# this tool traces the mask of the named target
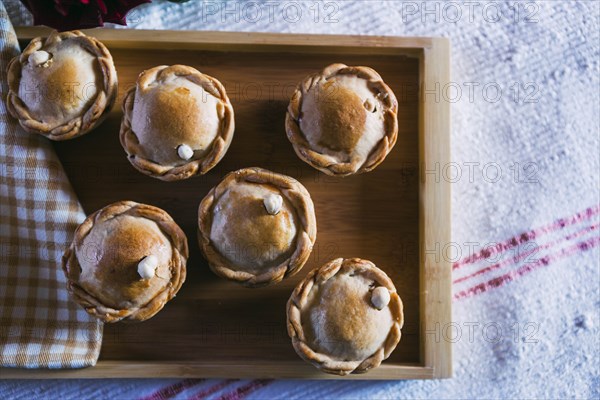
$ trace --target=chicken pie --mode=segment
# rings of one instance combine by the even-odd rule
[[[298,157],[313,167],[329,175],[344,176],[371,171],[383,161],[396,142],[398,130],[397,113],[398,105],[395,95],[375,70],[367,67],[352,67],[341,64],[332,64],[320,72],[306,77],[298,86],[293,94],[288,107],[285,124],[287,135]]]
[[[370,261],[356,258],[350,259],[338,258],[309,273],[305,279],[296,287],[287,304],[287,328],[294,348],[300,357],[324,372],[341,375],[352,373],[363,373],[378,366],[386,359],[399,343],[403,321],[403,312],[402,303],[390,278]]]
[[[11,60],[8,66],[8,86],[7,109],[12,116],[18,119],[20,124],[26,131],[43,135],[52,140],[66,140],[85,134],[98,125],[106,116],[114,103],[117,93],[117,76],[112,57],[106,47],[98,40],[79,31],[60,32],[53,31],[45,41],[40,37],[33,39],[20,55]]]
[[[258,287],[278,282],[301,269],[309,257],[316,238],[316,221],[312,199],[304,186],[291,177],[258,168],[247,168],[230,173],[215,187],[209,193],[200,203],[198,220],[199,230],[199,244],[213,272],[222,277],[242,284],[249,287]]]
[[[79,303],[91,314],[106,322],[116,322],[121,320],[142,321],[150,318],[160,311],[169,300],[173,298],[181,287],[186,277],[186,262],[188,255],[187,239],[181,229],[165,211],[155,207],[128,201],[122,201],[110,205],[90,215],[77,229],[72,243],[63,256],[63,266],[67,279],[68,289]]]
[[[234,127],[234,118],[233,109],[223,86],[217,79],[201,73],[192,67],[180,65],[154,67],[141,73],[135,86],[126,93],[123,104],[123,116],[120,133],[120,140],[131,164],[139,171],[150,176],[167,181],[179,180],[206,173],[218,163],[226,153],[233,137]]]

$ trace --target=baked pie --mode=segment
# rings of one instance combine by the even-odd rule
[[[198,220],[199,230],[199,245],[213,272],[222,277],[242,284],[249,287],[258,287],[278,282],[300,270],[309,257],[316,238],[316,221],[312,199],[303,185],[291,177],[258,168],[248,168],[229,173],[200,203]]]
[[[324,372],[341,375],[352,373],[363,373],[380,365],[396,347],[400,339],[403,322],[403,310],[402,303],[390,278],[370,261],[356,258],[350,259],[338,258],[312,271],[294,290],[287,304],[287,326],[294,348],[300,357],[311,363]]]
[[[169,181],[185,179],[198,174],[204,174],[216,165],[225,154],[232,140],[234,129],[234,116],[233,109],[223,86],[217,79],[201,73],[192,67],[181,65],[158,66],[145,71],[139,75],[136,85],[126,93],[123,103],[123,116],[120,133],[120,140],[132,165],[143,173],[162,180]]]
[[[109,112],[116,98],[117,92],[117,76],[112,57],[106,47],[98,40],[79,31],[60,32],[53,31],[45,41],[40,37],[33,39],[20,55],[11,60],[8,66],[8,86],[7,109],[12,116],[18,119],[20,124],[26,131],[43,135],[52,140],[66,140],[85,134],[98,125]]]
[[[382,162],[395,144],[398,132],[397,111],[398,105],[395,95],[376,71],[367,67],[353,67],[342,64],[332,64],[319,73],[307,76],[297,87],[291,98],[286,115],[286,133],[297,155],[304,161],[315,168],[329,175],[343,176],[370,171]]]
[[[91,314],[106,322],[116,322],[121,320],[142,321],[150,318],[160,311],[168,301],[174,297],[184,282],[186,275],[186,262],[188,255],[187,239],[181,229],[166,212],[156,207],[128,201],[121,201],[105,207],[89,216],[77,229],[72,243],[63,255],[63,266],[67,279],[68,289],[79,303]]]

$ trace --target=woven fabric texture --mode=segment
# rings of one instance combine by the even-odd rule
[[[446,248],[454,266],[453,325],[431,332],[440,340],[454,341],[454,378],[447,380],[421,381],[275,381],[185,380],[111,380],[31,383],[7,382],[0,388],[0,395],[24,398],[42,394],[52,398],[186,399],[191,398],[255,399],[356,398],[396,399],[401,398],[600,398],[600,320],[599,209],[600,155],[600,2],[542,1],[489,1],[481,2],[401,1],[192,1],[181,4],[158,0],[136,9],[129,17],[129,29],[171,29],[420,36],[443,36],[452,39],[452,87],[433,89],[433,96],[452,103],[452,166],[440,166],[437,177],[452,181],[452,247]],[[31,18],[16,1],[7,4],[14,24],[31,24]]]
[[[100,350],[103,326],[70,299],[67,291],[64,274],[61,267],[61,256],[75,229],[85,216],[49,141],[41,136],[25,133],[7,112],[5,103],[7,92],[6,72],[9,61],[20,52],[17,40],[3,5],[0,4],[0,136],[0,366],[34,368],[78,368],[95,364]]]

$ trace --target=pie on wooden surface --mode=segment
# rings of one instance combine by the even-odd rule
[[[332,64],[319,73],[309,75],[298,85],[289,103],[285,122],[287,135],[297,155],[304,161],[315,168],[329,175],[344,176],[370,171],[380,164],[391,150],[396,142],[398,130],[397,114],[398,106],[394,93],[383,81],[380,75],[369,67],[352,67],[341,64]]]
[[[324,372],[341,375],[352,373],[362,373],[379,366],[384,359],[388,358],[399,342],[403,323],[403,310],[402,303],[390,278],[370,261],[356,258],[348,259],[338,258],[314,270],[296,287],[287,304],[287,326],[294,348],[300,357]]]
[[[106,47],[98,40],[79,31],[59,32],[53,31],[46,40],[40,37],[33,39],[20,55],[11,60],[8,67],[8,86],[7,109],[12,116],[18,119],[20,124],[26,131],[43,135],[55,141],[71,139],[89,132],[101,122],[111,109],[117,94],[117,76],[112,57]]]
[[[302,184],[290,177],[259,168],[248,168],[229,173],[202,201],[199,207],[198,223],[199,227],[199,244],[213,272],[222,277],[250,287],[262,286],[278,282],[301,269],[309,257],[316,238],[316,222],[313,203],[309,194]]]
[[[227,152],[234,134],[234,116],[233,109],[223,86],[218,80],[202,73],[191,67],[182,65],[158,66],[145,71],[139,75],[136,85],[126,93],[122,107],[124,115],[121,123],[120,140],[131,164],[139,171],[150,176],[167,181],[186,179],[192,176],[204,174],[215,166]]]
[[[110,205],[90,215],[77,229],[72,243],[63,256],[63,266],[67,279],[67,287],[76,300],[91,314],[107,322],[116,322],[122,320],[142,321],[152,317],[178,292],[186,277],[186,263],[188,255],[187,240],[183,232],[168,214],[159,208],[129,201],[121,201]]]

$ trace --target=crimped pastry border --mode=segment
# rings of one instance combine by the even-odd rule
[[[309,273],[306,278],[297,285],[287,303],[287,330],[295,350],[300,357],[324,372],[340,375],[346,375],[350,373],[364,373],[371,369],[379,366],[383,360],[387,359],[399,342],[401,337],[401,329],[403,325],[403,305],[390,278],[370,261],[357,258],[345,259],[339,258],[331,261]],[[354,361],[343,361],[337,360],[325,354],[317,352],[311,348],[306,339],[301,318],[302,310],[307,304],[307,299],[314,285],[323,283],[334,276],[339,272],[349,270],[367,276],[388,289],[391,296],[389,306],[394,322],[383,346],[372,355],[364,360]]]
[[[67,279],[67,288],[81,306],[90,314],[106,322],[111,323],[123,320],[136,321],[141,321],[149,319],[161,310],[167,302],[173,298],[181,287],[186,277],[186,263],[188,256],[188,248],[187,239],[184,233],[171,217],[162,209],[152,206],[129,201],[121,201],[109,205],[93,213],[76,229],[74,239],[62,257],[62,266]],[[173,252],[171,260],[171,280],[167,287],[142,307],[129,309],[114,309],[105,305],[78,284],[81,271],[79,261],[76,255],[76,246],[83,243],[84,238],[89,234],[95,223],[103,222],[124,214],[136,217],[149,219],[155,222],[171,243]]]
[[[111,54],[105,46],[97,39],[86,35],[78,30],[62,32],[53,31],[44,42],[44,37],[34,38],[19,56],[15,57],[9,62],[7,79],[9,88],[7,99],[7,109],[10,114],[19,121],[20,125],[28,132],[40,134],[52,140],[59,141],[71,139],[82,135],[90,131],[102,122],[110,111],[116,99],[118,90],[117,75]],[[31,114],[18,94],[21,77],[22,67],[32,53],[62,40],[74,40],[89,52],[96,56],[103,74],[103,89],[99,90],[96,98],[84,114],[69,121],[53,128],[48,124],[35,119]]]
[[[201,249],[212,271],[219,276],[242,284],[248,287],[259,287],[276,283],[300,270],[308,259],[315,241],[317,229],[313,203],[309,193],[301,183],[291,177],[260,168],[246,168],[227,174],[223,180],[208,193],[200,203],[198,213],[198,241]],[[223,257],[213,245],[210,239],[210,234],[212,223],[213,207],[217,200],[232,186],[239,182],[246,182],[273,185],[293,205],[300,223],[296,238],[296,247],[291,256],[280,264],[259,275],[232,269],[228,260]]]
[[[137,170],[147,175],[166,181],[173,181],[186,179],[192,176],[204,174],[214,167],[223,157],[231,144],[235,128],[233,108],[222,84],[217,79],[202,73],[190,66],[181,65],[163,66],[152,67],[139,75],[136,85],[128,90],[125,95],[122,106],[123,116],[120,129],[120,142],[127,154],[130,162]],[[138,138],[131,128],[131,122],[137,87],[145,87],[158,80],[163,79],[170,75],[184,77],[191,82],[202,87],[206,91],[216,98],[220,100],[218,112],[221,122],[221,127],[211,146],[211,150],[201,158],[193,160],[178,166],[159,164],[136,154],[139,146]]]
[[[396,143],[398,131],[398,123],[397,118],[398,104],[394,93],[384,82],[379,74],[371,68],[362,66],[348,66],[340,63],[327,66],[321,72],[309,75],[298,84],[290,100],[286,115],[285,125],[287,136],[299,158],[313,167],[329,175],[340,176],[346,176],[371,171],[381,163]],[[299,126],[303,96],[321,81],[329,79],[337,75],[353,75],[368,81],[368,86],[379,98],[385,107],[383,114],[384,119],[385,135],[376,145],[362,165],[356,159],[348,162],[339,162],[333,157],[313,150]]]

